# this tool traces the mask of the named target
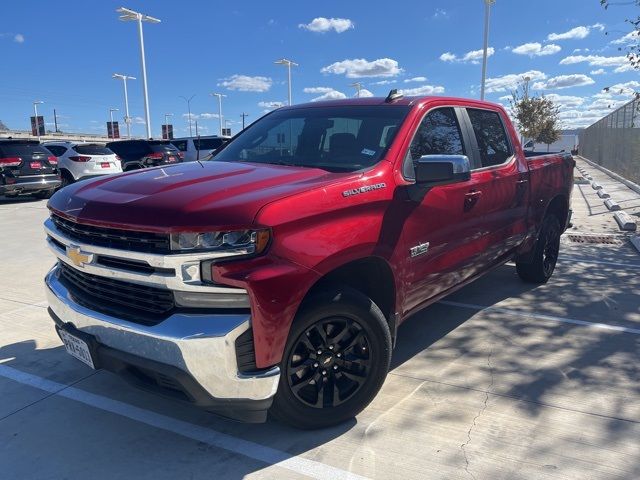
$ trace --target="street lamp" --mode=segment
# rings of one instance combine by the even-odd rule
[[[40,133],[38,117],[37,106],[38,104],[42,104],[45,102],[43,101],[34,101],[33,103],[35,119],[35,123],[38,140],[39,142],[40,140]]]
[[[218,93],[211,93],[210,95],[218,98],[219,114],[219,135],[222,136],[222,127],[223,123],[222,110],[222,98],[227,96],[226,95]]]
[[[485,6],[485,15],[484,36],[484,40],[483,63],[482,70],[481,93],[481,100],[484,100],[485,96],[486,69],[487,66],[489,29],[490,13],[491,6],[495,3],[496,0],[484,0]]]
[[[283,58],[274,62],[275,64],[286,65],[288,69],[288,105],[290,106],[292,103],[291,77],[291,67],[294,66],[299,66],[298,64],[290,60]]]
[[[165,120],[165,126],[167,139],[169,139],[169,130],[168,128],[169,124],[168,117],[174,116],[173,115],[173,113],[166,113],[164,114]]]
[[[187,102],[188,108],[188,116],[189,132],[191,138],[192,136],[192,120],[191,115],[190,104],[191,100],[195,97],[195,94],[188,98],[188,99],[184,96],[179,96]]]
[[[140,46],[143,88],[143,92],[145,115],[147,138],[151,138],[151,131],[147,85],[147,79],[145,54],[142,22],[157,23],[161,22],[159,19],[145,15],[123,7],[121,7],[115,11],[121,14],[119,18],[122,21],[138,21],[138,29]]]
[[[356,82],[352,84],[349,85],[356,88],[356,97],[359,98],[360,98],[360,93],[363,86],[364,85],[360,82]]]
[[[246,129],[245,128],[245,118],[249,116],[249,115],[243,112],[240,116],[242,117],[242,130]]]
[[[119,111],[119,109],[115,108],[109,108],[110,119],[111,123],[111,131],[112,133],[111,138],[115,138],[115,129],[114,125],[113,112],[115,111]]]
[[[131,136],[130,127],[131,123],[131,119],[129,115],[128,97],[127,88],[127,80],[136,80],[136,78],[134,77],[116,73],[112,74],[112,78],[117,79],[121,79],[123,82],[124,89],[125,111],[125,115],[124,119],[127,129],[127,136],[130,140]]]

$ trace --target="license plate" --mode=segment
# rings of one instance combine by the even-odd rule
[[[174,162],[176,161],[176,157],[172,156],[169,156],[168,158],[168,162]]]
[[[67,352],[71,355],[89,366],[93,369],[95,369],[94,363],[90,351],[89,347],[86,342],[62,329],[60,329],[59,332]]]
[[[41,169],[42,167],[42,166],[41,162],[39,162],[33,161],[35,162],[30,162],[30,168],[33,169]]]
[[[110,168],[110,163],[108,162],[102,162],[101,165],[102,168]]]

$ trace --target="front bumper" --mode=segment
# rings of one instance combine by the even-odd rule
[[[50,174],[50,175],[18,177],[5,176],[2,182],[0,182],[0,194],[16,195],[26,193],[34,193],[39,191],[56,189],[62,184],[59,176],[55,174]]]
[[[90,310],[75,302],[70,293],[59,279],[59,269],[56,265],[46,276],[47,293],[51,314],[59,328],[67,325],[93,337],[97,341],[98,363],[103,368],[123,375],[131,380],[137,378],[137,385],[146,384],[152,390],[174,397],[173,392],[163,391],[162,382],[151,385],[150,379],[157,378],[159,374],[174,380],[188,401],[199,406],[218,412],[224,415],[249,421],[260,421],[266,419],[266,411],[278,386],[280,371],[278,367],[249,374],[239,373],[235,350],[235,339],[249,329],[250,316],[246,314],[198,314],[176,313],[157,325],[149,326],[140,325]],[[147,377],[143,382],[140,373]]]

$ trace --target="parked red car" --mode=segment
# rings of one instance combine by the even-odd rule
[[[527,282],[545,283],[554,271],[562,233],[569,222],[574,160],[565,153],[526,158],[510,120],[501,106],[473,100],[437,97],[405,98],[393,92],[387,97],[312,103],[279,109],[257,121],[237,136],[209,162],[163,166],[80,183],[60,191],[48,202],[52,214],[45,224],[49,246],[59,261],[46,277],[51,316],[69,352],[91,366],[117,372],[142,387],[247,421],[263,421],[267,414],[302,428],[317,428],[339,423],[357,414],[375,397],[387,374],[398,327],[406,318],[509,260],[515,260],[517,273]]]

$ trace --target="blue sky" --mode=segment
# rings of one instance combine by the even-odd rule
[[[390,88],[406,89],[407,93],[430,93],[477,98],[481,73],[477,50],[482,49],[483,7],[482,0],[446,0],[378,2],[325,0],[321,2],[277,1],[214,2],[208,1],[157,2],[134,0],[126,2],[62,1],[7,2],[0,21],[0,49],[3,67],[0,83],[0,120],[13,129],[28,129],[33,99],[46,102],[38,108],[48,124],[53,121],[53,108],[57,110],[62,130],[103,133],[110,107],[121,109],[116,115],[123,116],[122,83],[110,77],[115,71],[139,78],[128,84],[134,135],[144,135],[139,47],[135,23],[119,22],[115,9],[122,5],[162,19],[162,24],[144,24],[153,136],[158,136],[164,113],[172,113],[177,136],[187,131],[186,104],[179,96],[195,95],[191,105],[203,133],[217,133],[217,104],[210,92],[226,93],[222,113],[236,132],[243,111],[251,122],[287,97],[286,68],[272,63],[283,56],[301,64],[293,70],[293,99],[295,103],[354,95],[353,82],[363,83],[363,94],[386,95]],[[631,30],[623,19],[637,15],[638,7],[619,5],[604,11],[597,0],[498,0],[492,10],[487,100],[503,102],[521,76],[528,75],[534,90],[549,95],[560,104],[565,127],[587,126],[627,99],[633,90],[640,88],[637,71],[629,71],[615,42]],[[602,93],[602,87],[616,85],[615,93]]]

